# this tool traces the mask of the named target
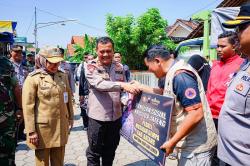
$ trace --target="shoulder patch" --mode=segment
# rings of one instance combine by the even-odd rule
[[[195,98],[197,94],[195,90],[196,89],[191,88],[187,88],[185,91],[185,97],[189,99],[194,99]]]

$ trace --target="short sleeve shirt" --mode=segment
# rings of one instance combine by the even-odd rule
[[[201,103],[200,95],[199,94],[198,83],[195,75],[187,71],[183,70],[176,75],[173,80],[173,89],[174,93],[177,97],[181,104],[184,108],[200,103]]]

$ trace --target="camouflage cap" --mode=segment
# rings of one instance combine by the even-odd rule
[[[24,48],[20,45],[14,45],[11,47],[11,51],[22,51],[23,49]]]
[[[59,48],[52,46],[44,46],[46,47],[41,48],[38,54],[43,57],[47,60],[52,63],[56,63],[60,62],[64,60],[61,54],[61,52]]]

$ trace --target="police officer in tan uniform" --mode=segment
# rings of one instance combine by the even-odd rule
[[[69,131],[73,124],[73,112],[71,91],[69,85],[68,78],[66,74],[58,70],[58,66],[63,59],[58,48],[48,46],[41,49],[39,52],[41,68],[29,74],[24,83],[22,100],[25,123],[25,127],[27,134],[27,144],[31,149],[35,149],[36,163],[37,166],[49,166],[49,160],[52,166],[62,166],[64,160],[65,148],[68,138]]]
[[[123,90],[132,93],[137,93],[138,91],[135,86],[129,83],[125,83],[125,76],[122,64],[118,63],[112,62],[114,51],[114,45],[112,39],[106,37],[102,37],[97,40],[96,51],[98,56],[98,60],[95,64],[90,62],[85,70],[86,75],[89,85],[89,95],[88,104],[89,108],[88,112],[89,120],[89,124],[87,134],[88,136],[89,146],[86,151],[86,155],[88,160],[87,166],[100,166],[100,158],[102,158],[102,166],[111,166],[113,162],[115,155],[115,151],[119,143],[120,138],[121,118],[122,113],[121,106],[121,93]]]

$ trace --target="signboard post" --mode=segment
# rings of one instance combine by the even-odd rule
[[[161,96],[155,94],[143,93],[128,101],[128,105],[126,110],[124,111],[122,119],[122,124],[121,135],[133,145],[143,153],[157,164],[163,166],[165,163],[165,152],[160,149],[160,147],[169,137],[170,125],[174,99],[170,97]]]

